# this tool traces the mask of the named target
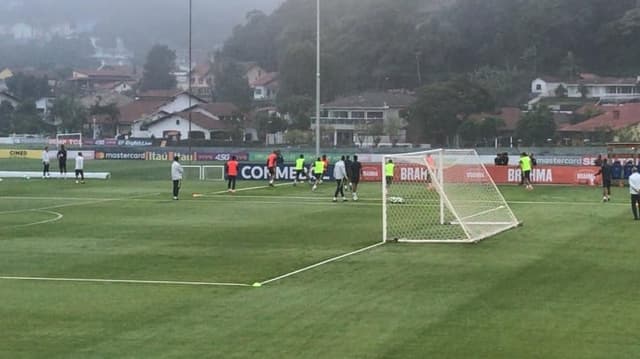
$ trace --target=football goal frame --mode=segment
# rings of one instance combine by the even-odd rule
[[[518,226],[519,222],[474,149],[437,149],[426,151],[386,155],[382,156],[382,210],[383,242],[434,243],[473,243]],[[387,181],[386,169],[390,159],[393,164],[394,172]]]

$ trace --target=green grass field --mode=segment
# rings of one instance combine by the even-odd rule
[[[627,189],[615,188],[611,203],[601,203],[598,187],[537,187],[532,193],[511,185],[500,188],[524,226],[473,245],[424,245],[386,244],[258,287],[250,286],[377,243],[381,237],[381,214],[379,184],[362,186],[359,203],[331,203],[333,184],[326,184],[313,194],[307,186],[250,189],[227,195],[221,182],[185,182],[181,201],[171,201],[168,163],[88,161],[87,170],[112,171],[113,179],[77,185],[71,180],[6,179],[0,183],[0,277],[0,358],[571,358],[631,358],[640,357],[640,259],[640,222],[633,222],[629,207]],[[151,283],[90,282],[10,279],[6,277],[128,280],[147,281]],[[38,161],[0,160],[0,169],[38,169]],[[261,187],[264,183],[240,182],[240,188]],[[191,192],[208,193],[202,198],[192,198]],[[194,282],[198,283],[161,283],[157,281]],[[241,284],[224,286],[210,283]]]

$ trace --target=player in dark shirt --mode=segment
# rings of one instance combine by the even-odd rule
[[[59,165],[59,169],[60,173],[63,178],[66,178],[67,169],[66,168],[67,155],[67,151],[64,146],[65,145],[61,145],[61,146],[58,152],[57,151],[57,156]]]
[[[357,201],[358,199],[357,191],[362,171],[362,166],[358,159],[358,155],[353,155],[353,161],[350,162],[350,168],[349,172],[351,173],[350,177],[352,186],[352,197],[354,201]]]
[[[601,201],[606,202],[610,201],[610,196],[611,192],[610,190],[613,177],[613,170],[612,166],[608,163],[607,159],[602,159],[602,165],[599,171],[594,175],[602,175],[603,200]]]

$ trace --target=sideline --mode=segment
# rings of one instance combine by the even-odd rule
[[[154,280],[144,280],[122,279],[104,279],[82,278],[47,277],[37,277],[15,276],[0,276],[0,280],[32,281],[72,282],[96,283],[127,284],[139,284],[162,285],[200,286],[225,286],[248,287],[252,286],[248,284],[238,283],[210,282],[182,281]]]

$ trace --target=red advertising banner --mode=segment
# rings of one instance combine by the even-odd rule
[[[581,167],[573,166],[535,166],[531,173],[531,179],[534,184],[558,184],[581,185],[596,185],[601,183],[601,176],[595,176],[599,168],[594,166],[585,166]],[[521,170],[515,166],[496,166],[490,165],[485,167],[496,184],[516,184],[520,183],[521,175]],[[446,175],[454,182],[464,182],[483,181],[484,173],[480,167],[476,166],[458,166],[454,169],[448,168]],[[421,168],[413,168],[409,166],[396,166],[395,176],[398,181],[426,180],[426,170]],[[363,165],[362,181],[382,181],[382,164],[368,163]]]

